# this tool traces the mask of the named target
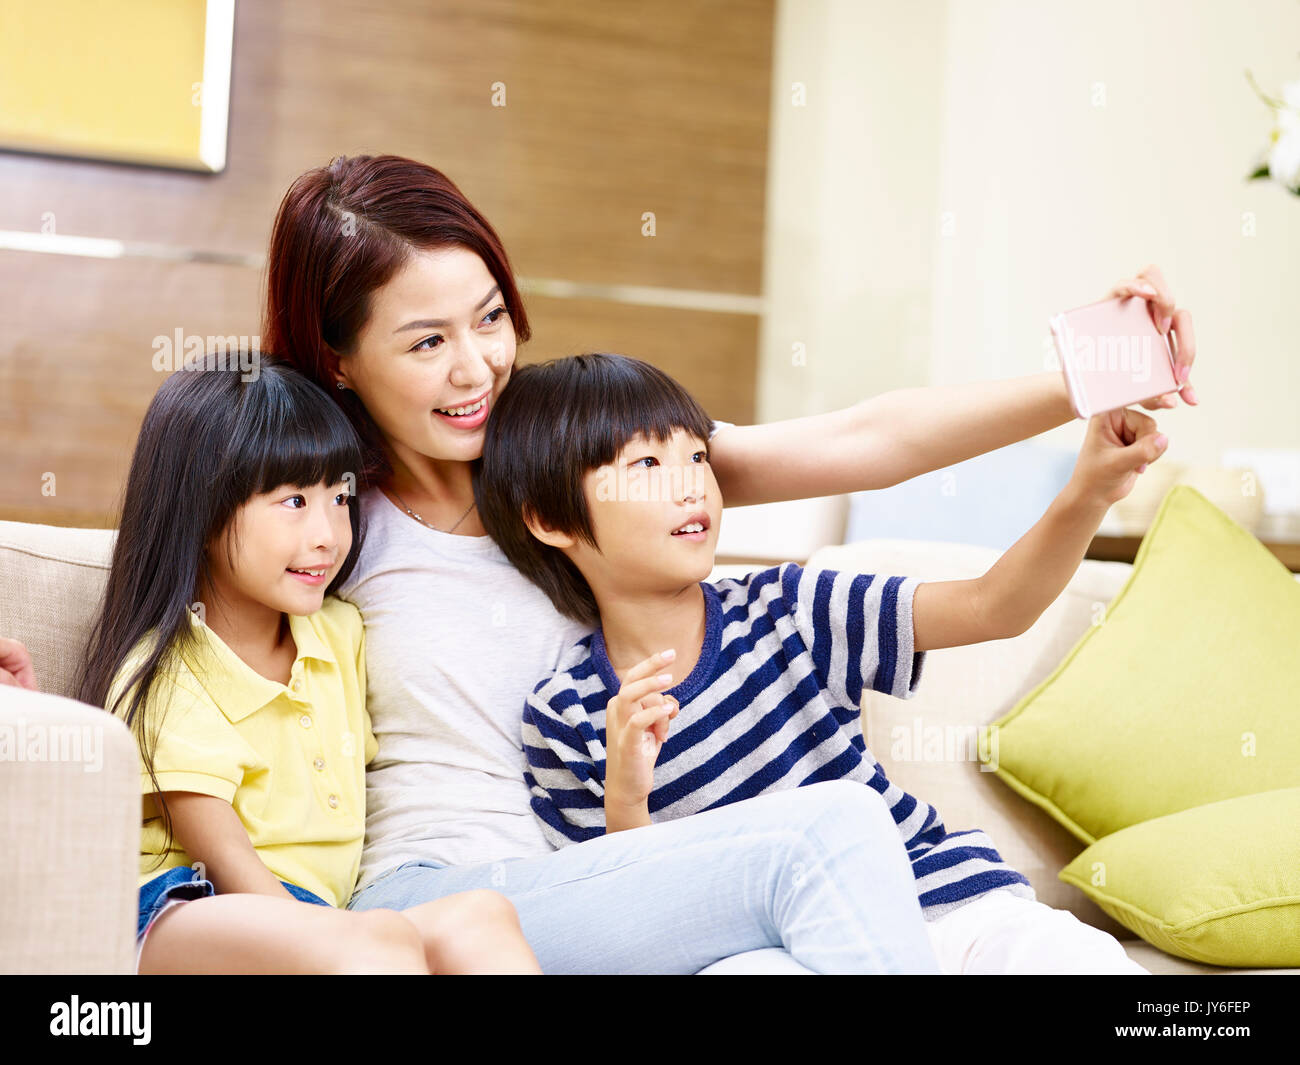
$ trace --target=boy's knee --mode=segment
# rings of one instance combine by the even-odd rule
[[[809,792],[818,816],[830,823],[844,825],[846,830],[858,836],[865,830],[879,832],[888,837],[898,835],[898,828],[883,797],[871,787],[857,781],[837,780],[810,785],[800,790]]]

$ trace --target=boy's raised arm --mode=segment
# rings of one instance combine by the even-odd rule
[[[1143,468],[1163,454],[1168,440],[1157,434],[1155,420],[1140,412],[1125,408],[1092,417],[1072,477],[1041,519],[982,576],[972,580],[921,583],[913,599],[914,642],[917,651],[1013,637],[1026,631],[1059,595],[1075,572],[1109,506],[1129,493]]]

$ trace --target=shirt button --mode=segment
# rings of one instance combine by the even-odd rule
[[[304,729],[312,727],[312,718],[307,714],[300,715],[299,722]]]
[[[301,678],[295,678],[292,683],[291,688],[296,692],[300,691],[302,685]]]
[[[319,757],[316,757],[313,762],[314,768],[318,771],[322,771],[325,764],[323,759]]]
[[[331,808],[337,808],[339,803],[337,795],[331,794],[328,798],[328,803]]]

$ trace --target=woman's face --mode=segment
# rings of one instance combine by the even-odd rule
[[[466,461],[481,457],[486,417],[507,382],[516,354],[516,335],[499,287],[479,255],[465,248],[454,246],[434,251],[416,251],[390,282],[372,294],[370,317],[350,355],[340,357],[340,372],[346,385],[356,392],[399,460],[415,455],[441,460]]]

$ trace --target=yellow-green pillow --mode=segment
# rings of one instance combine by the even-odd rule
[[[1079,888],[1112,917],[1166,953],[1206,963],[1250,967],[1300,967],[1300,788],[1289,788],[1215,802],[1128,827],[1088,847],[1059,874],[1060,879]]]
[[[1154,818],[1227,798],[1300,785],[1300,586],[1279,560],[1242,527],[1190,486],[1175,485],[1167,494],[1138,551],[1130,578],[1108,607],[1098,602],[1099,619],[1052,673],[995,724],[997,775],[1015,791],[1044,809],[1086,843]]]

